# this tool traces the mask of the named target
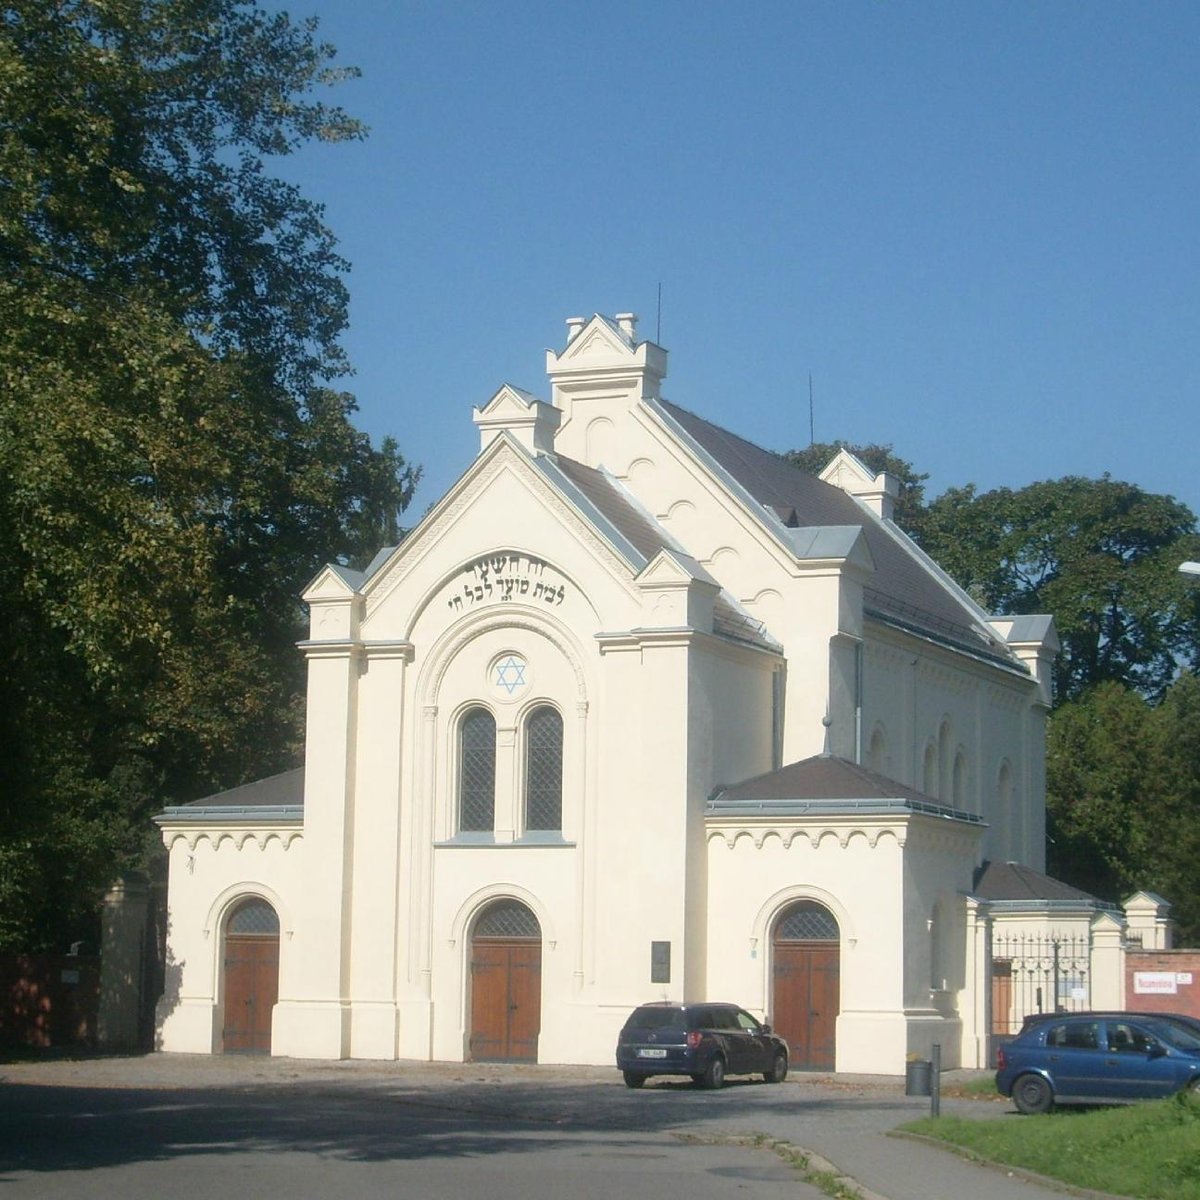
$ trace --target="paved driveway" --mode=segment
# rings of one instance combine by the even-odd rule
[[[477,1194],[482,1200],[653,1195],[657,1200],[780,1197],[803,1200],[817,1195],[778,1154],[743,1143],[780,1141],[817,1152],[888,1200],[988,1200],[1051,1194],[935,1150],[883,1136],[896,1125],[928,1112],[928,1100],[904,1097],[897,1081],[794,1076],[782,1085],[736,1080],[717,1093],[695,1089],[688,1082],[656,1081],[638,1092],[625,1089],[615,1069],[428,1064],[313,1063],[288,1060],[153,1055],[146,1058],[0,1065],[0,1179],[11,1196],[137,1196],[206,1197],[411,1196],[426,1200]],[[943,1110],[1004,1117],[1004,1105],[944,1100]]]

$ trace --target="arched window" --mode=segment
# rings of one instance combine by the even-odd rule
[[[926,747],[923,764],[923,782],[922,789],[928,796],[936,798],[938,794],[938,775],[937,752],[936,748],[931,741]]]
[[[964,752],[960,750],[956,755],[953,767],[951,797],[953,805],[960,808],[966,805],[968,786],[968,775],[966,759]]]
[[[473,708],[462,717],[459,733],[459,826],[462,831],[492,831],[494,827],[496,758],[496,725],[492,714],[483,708]]]
[[[953,779],[952,775],[953,765],[951,754],[953,737],[953,730],[948,718],[943,720],[938,737],[938,790],[933,794],[940,798],[948,798],[952,796]]]
[[[473,938],[540,939],[541,929],[535,914],[525,905],[515,900],[503,899],[492,903],[478,918],[473,931]]]
[[[997,776],[997,801],[996,812],[991,820],[998,842],[997,848],[1004,859],[1016,859],[1019,853],[1016,841],[1020,826],[1015,804],[1015,794],[1013,773],[1008,760],[1002,762]]]
[[[542,705],[531,711],[525,723],[524,739],[525,749],[525,787],[524,804],[526,829],[534,831],[558,831],[562,825],[562,793],[563,725],[560,714],[552,706]]]
[[[231,914],[226,927],[227,934],[236,935],[279,935],[279,920],[274,908],[266,901],[256,897],[241,902]]]
[[[784,912],[775,926],[774,936],[775,942],[808,941],[838,941],[840,936],[837,920],[825,906],[810,900],[803,900],[795,903]]]
[[[886,765],[886,736],[882,727],[876,727],[871,736],[868,753],[868,768],[877,773],[883,773]]]

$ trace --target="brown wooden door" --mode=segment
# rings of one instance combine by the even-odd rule
[[[780,940],[774,943],[772,1027],[789,1043],[791,1065],[796,1069],[834,1069],[836,1020],[840,1006],[840,979],[839,946],[837,942],[801,942]]]
[[[278,998],[279,939],[277,935],[250,934],[227,934],[224,964],[225,992],[223,1046],[226,1053],[271,1053],[272,1009]]]
[[[475,1061],[537,1061],[537,1037],[540,1029],[541,942],[524,939],[477,939],[473,942],[471,969],[471,1029],[469,1045],[470,1058]]]
[[[995,959],[992,964],[992,1034],[1005,1035],[1015,1032],[1011,1026],[1010,1013],[1012,1005],[1012,961],[1008,959]]]

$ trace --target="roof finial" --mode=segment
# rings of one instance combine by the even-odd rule
[[[822,756],[827,758],[832,756],[831,745],[831,729],[833,722],[828,707],[826,713],[822,719],[822,723],[825,730]]]

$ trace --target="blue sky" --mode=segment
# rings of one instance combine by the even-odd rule
[[[352,267],[350,352],[361,427],[376,438],[391,433],[426,475],[410,517],[421,513],[468,467],[479,445],[469,415],[505,381],[547,396],[543,350],[564,344],[566,316],[634,310],[652,339],[662,283],[662,343],[670,352],[666,397],[775,450],[809,443],[808,374],[813,376],[816,440],[886,441],[930,476],[929,494],[974,481],[983,490],[1069,474],[1110,474],[1200,506],[1200,4],[1186,3],[859,2],[621,3],[293,0],[292,15],[317,14],[321,32],[363,76],[328,94],[372,128],[365,143],[307,149],[277,166],[321,203]]]

